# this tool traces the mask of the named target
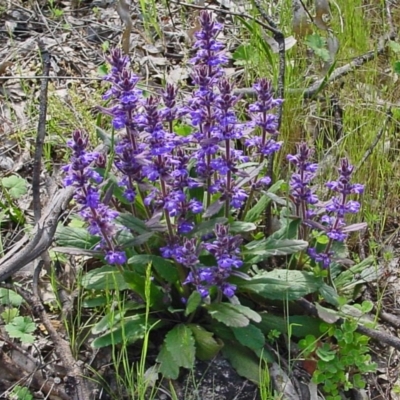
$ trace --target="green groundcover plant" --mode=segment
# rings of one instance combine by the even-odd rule
[[[347,159],[341,159],[336,180],[325,183],[325,200],[320,199],[313,181],[318,169],[312,150],[306,143],[298,143],[296,154],[286,156],[288,164],[293,167],[289,181],[271,179],[266,173],[269,161],[281,147],[278,130],[278,118],[273,112],[284,100],[274,98],[270,81],[261,78],[254,86],[256,101],[249,105],[235,93],[233,83],[226,77],[223,67],[229,60],[218,37],[223,27],[206,11],[199,16],[201,30],[196,33],[195,56],[190,60],[194,89],[189,97],[182,96],[176,87],[169,85],[158,94],[148,96],[137,87],[139,79],[130,69],[130,59],[116,48],[108,59],[111,69],[105,80],[111,85],[103,97],[108,103],[99,110],[111,118],[113,129],[118,133],[111,142],[111,151],[108,156],[91,150],[88,135],[76,130],[68,144],[72,151],[70,164],[64,167],[65,185],[76,187],[74,199],[79,208],[79,218],[87,228],[65,227],[58,230],[58,243],[94,249],[104,261],[103,267],[91,271],[84,277],[83,286],[94,294],[85,304],[96,307],[107,301],[101,291],[105,288],[129,292],[124,308],[104,316],[92,329],[97,336],[92,346],[101,347],[127,340],[131,343],[142,340],[151,325],[159,341],[157,361],[161,373],[168,378],[177,379],[181,367],[191,369],[196,359],[210,360],[221,351],[241,374],[253,380],[258,381],[260,358],[271,360],[264,348],[266,337],[272,328],[265,306],[268,301],[292,301],[308,294],[315,298],[332,296],[330,270],[338,261],[337,249],[343,248],[349,232],[364,228],[363,224],[347,224],[346,217],[359,211],[361,205],[353,197],[363,193],[363,185],[351,182],[353,167]],[[265,217],[272,214],[276,222],[274,232],[267,232],[266,226],[272,225]],[[238,107],[245,110],[245,121],[237,117]],[[280,268],[271,268],[270,257]],[[147,316],[145,302],[151,311]]]

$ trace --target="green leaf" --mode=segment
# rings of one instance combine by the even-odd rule
[[[127,341],[130,343],[132,343],[144,337],[146,330],[146,319],[144,314],[140,315],[136,315],[128,317],[122,320],[119,326],[112,330],[97,338],[92,342],[91,346],[94,348],[102,348],[111,345],[115,345]],[[157,322],[156,320],[149,319],[148,324],[150,325]]]
[[[2,288],[0,288],[0,304],[5,305],[11,305],[15,307],[19,307],[24,301],[22,297],[20,295],[13,291],[8,289]]]
[[[108,72],[108,68],[107,64],[101,64],[101,65],[97,67],[97,75],[102,76],[103,76],[107,75],[109,71]]]
[[[253,241],[249,243],[245,246],[246,250],[242,254],[249,256],[253,256],[250,262],[257,263],[268,258],[272,256],[280,256],[292,254],[298,252],[305,250],[308,246],[308,242],[301,240],[270,240],[269,238],[257,241]]]
[[[93,249],[100,239],[97,237],[89,234],[86,228],[73,227],[60,225],[57,229],[56,235],[55,235],[57,243],[61,246],[66,247],[76,247],[82,249]]]
[[[393,66],[394,70],[395,73],[400,74],[400,61],[396,61]]]
[[[268,204],[271,200],[271,195],[277,192],[282,186],[284,182],[283,180],[278,180],[280,181],[275,182],[261,198],[257,200],[256,204],[246,213],[244,220],[247,222],[255,222],[260,219],[262,214],[266,209]]]
[[[231,233],[241,233],[254,231],[257,228],[255,224],[251,222],[235,221],[232,224],[231,222],[229,229]]]
[[[92,331],[91,329],[92,334],[97,335],[104,332],[104,331],[112,329],[113,327],[119,323],[124,316],[126,312],[127,311],[119,312],[111,311],[105,315],[93,326]]]
[[[11,175],[13,176],[3,178],[1,179],[1,183],[4,188],[8,189],[9,195],[15,199],[19,198],[23,195],[27,193],[27,184],[26,180],[22,178],[15,175]]]
[[[305,43],[313,50],[323,48],[326,44],[326,39],[323,37],[317,34],[307,35]]]
[[[295,216],[288,215],[289,211],[286,207],[281,210],[279,221],[282,226],[267,239],[273,240],[296,239],[298,234],[298,229],[301,223],[302,223],[301,219]]]
[[[241,278],[232,278],[232,282],[237,284],[239,290],[254,293],[262,297],[273,300],[286,300],[290,301],[295,300],[308,294],[316,292],[321,286],[323,282],[321,278],[315,276],[314,274],[302,271],[278,269],[269,272],[246,280],[238,280]]]
[[[194,236],[199,237],[211,232],[215,229],[215,225],[218,224],[223,224],[227,222],[227,218],[223,217],[218,217],[220,218],[216,218],[206,221],[205,221],[196,226],[195,227],[190,233],[190,236]]]
[[[197,291],[193,291],[189,298],[187,302],[185,313],[185,316],[187,316],[196,310],[197,308],[201,303],[202,298],[201,297],[200,293]]]
[[[82,306],[85,308],[93,308],[100,307],[104,306],[109,303],[110,300],[109,300],[108,296],[102,295],[97,296],[92,298],[87,298],[83,300]]]
[[[361,305],[361,309],[363,313],[370,313],[368,312],[372,311],[374,305],[373,304],[371,301],[363,301],[363,303]]]
[[[247,222],[254,222],[258,221],[261,217],[262,214],[265,210],[270,201],[269,197],[265,195],[263,195],[257,202],[246,214],[244,220]]]
[[[127,248],[131,247],[140,246],[148,242],[155,234],[155,232],[149,232],[136,236],[133,239],[131,236],[123,239],[122,235],[119,235],[118,240],[119,238],[118,242],[123,248]]]
[[[227,358],[238,373],[240,375],[258,384],[260,380],[260,368],[259,361],[253,352],[247,348],[236,342],[226,342],[222,350],[224,356]]]
[[[19,386],[18,385],[13,388],[13,389],[10,396],[9,397],[10,399],[25,400],[33,400],[33,397],[28,388]]]
[[[256,312],[250,308],[246,306],[240,304],[236,304],[234,305],[230,304],[228,305],[233,306],[236,310],[240,312],[244,315],[251,320],[252,320],[257,323],[261,321],[261,317],[259,313]]]
[[[5,326],[5,329],[11,338],[15,338],[19,339],[24,343],[34,343],[35,337],[31,333],[35,331],[36,325],[30,317],[24,317],[20,316],[13,319],[13,321]]]
[[[128,260],[128,265],[146,267],[150,262],[154,268],[159,275],[165,280],[170,283],[175,283],[179,278],[179,276],[175,265],[172,261],[159,256],[153,255],[148,255],[145,254],[141,255],[135,255]]]
[[[195,357],[195,342],[192,331],[185,324],[180,324],[175,326],[172,330],[168,332],[165,338],[165,343],[168,350],[171,354],[175,362],[178,367],[183,367],[188,369],[192,369],[194,365]]]
[[[308,35],[305,42],[314,52],[314,53],[324,61],[327,62],[331,60],[330,54],[328,50],[328,49],[325,48],[326,44],[327,43],[325,38],[317,34],[312,34],[314,35]]]
[[[394,53],[400,53],[400,44],[394,41],[390,41],[392,40],[388,41],[388,44],[391,49]]]
[[[164,378],[168,379],[172,379],[174,380],[178,378],[179,374],[179,367],[172,356],[172,353],[168,350],[165,341],[161,347],[160,353],[159,353],[156,361],[160,363],[160,367],[159,371],[163,376]]]
[[[228,326],[233,327],[246,327],[249,323],[249,318],[256,322],[262,321],[259,314],[248,307],[241,305],[226,303],[217,303],[206,306],[209,313],[213,318],[223,323]]]
[[[131,271],[124,271],[123,276],[127,285],[135,292],[144,300],[146,300],[145,292],[146,284],[146,278],[143,276]],[[152,281],[150,284],[150,306],[156,309],[165,309],[168,305],[163,292],[161,288]]]
[[[248,44],[243,44],[239,46],[232,55],[232,59],[236,61],[249,61],[251,58],[251,54],[253,53],[252,48],[253,47]]]
[[[191,134],[193,129],[192,128],[190,125],[184,124],[181,124],[174,126],[174,131],[177,135],[185,137]]]
[[[324,61],[327,62],[331,61],[331,56],[328,49],[322,48],[320,49],[315,49],[314,51],[316,55]]]
[[[225,203],[224,202],[217,199],[207,208],[203,214],[202,218],[209,218],[219,213]]]
[[[19,310],[16,308],[5,308],[5,309],[0,315],[3,320],[6,323],[4,324],[8,324],[11,322],[17,317],[19,316]]]
[[[319,289],[320,294],[328,303],[332,305],[336,306],[340,305],[338,301],[339,297],[336,291],[333,287],[328,285],[324,282]]]
[[[314,304],[317,309],[319,318],[323,321],[328,323],[329,324],[334,324],[340,317],[337,311],[323,307],[318,304]]]
[[[231,328],[237,340],[243,345],[253,350],[262,349],[265,344],[265,337],[260,329],[250,323],[248,326],[240,328]]]
[[[327,363],[328,363],[334,360],[337,356],[337,352],[331,349],[329,344],[328,343],[324,343],[324,344],[316,349],[316,353],[321,360]]]
[[[266,334],[272,330],[276,330],[287,335],[289,328],[292,335],[296,337],[301,338],[310,335],[318,336],[320,332],[319,328],[321,321],[316,318],[309,316],[297,315],[289,316],[285,318],[281,316],[270,314],[271,313],[261,312],[262,321],[256,325]]]
[[[249,319],[236,309],[233,305],[226,303],[215,303],[217,304],[212,304],[206,307],[211,317],[223,323],[228,326],[233,327],[243,327],[249,325]]]
[[[107,265],[90,271],[82,277],[82,285],[85,289],[92,290],[118,290],[120,291],[128,289],[129,287],[124,278],[116,267]]]
[[[272,56],[270,47],[269,46],[265,40],[260,36],[259,29],[256,28],[252,23],[247,21],[246,19],[239,16],[237,16],[238,19],[241,23],[249,32],[251,36],[256,42],[260,44],[261,48],[264,50],[264,54],[269,63],[270,67],[274,65],[274,61]],[[257,51],[256,52],[253,46],[251,53],[256,60],[259,58],[259,55]]]
[[[141,235],[147,233],[151,231],[146,225],[145,222],[129,213],[121,213],[116,219],[117,222],[129,229]]]
[[[218,342],[213,336],[213,333],[209,332],[199,325],[189,324],[188,327],[192,332],[194,336],[196,344],[196,357],[201,360],[210,360],[216,356],[223,346],[223,344]]]

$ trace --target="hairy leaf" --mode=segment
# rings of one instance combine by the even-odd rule
[[[262,320],[257,326],[266,334],[272,330],[276,330],[281,333],[288,334],[289,329],[292,335],[296,337],[302,338],[308,335],[313,335],[317,336],[321,333],[319,329],[321,321],[316,318],[310,316],[296,315],[289,316],[286,318],[277,315],[273,315],[269,313],[261,312]]]
[[[11,175],[13,176],[6,177],[1,179],[1,183],[3,187],[7,188],[10,195],[12,198],[16,199],[20,198],[23,195],[27,193],[27,181],[24,179],[15,175]]]
[[[159,275],[169,283],[175,283],[179,278],[177,270],[173,262],[172,261],[159,256],[143,254],[144,255],[135,255],[128,259],[128,264],[134,267],[146,267],[150,262],[154,268]],[[144,269],[142,272],[144,273]]]
[[[237,340],[243,345],[253,350],[262,349],[265,343],[265,337],[261,330],[255,326],[250,323],[248,326],[240,328],[231,328]]]
[[[230,224],[230,232],[235,233],[251,232],[257,228],[255,224],[251,222],[235,221],[234,222]]]
[[[187,328],[190,328],[193,333],[196,343],[196,356],[201,360],[210,360],[216,356],[223,346],[223,344],[219,342],[213,337],[213,333],[209,332],[199,325],[189,324]]]
[[[185,313],[186,317],[187,316],[197,309],[197,308],[201,303],[201,296],[199,292],[197,291],[193,291],[189,298],[187,302]]]
[[[308,246],[308,242],[301,240],[290,240],[286,239],[280,240],[263,239],[258,241],[253,241],[249,243],[245,246],[246,250],[242,254],[249,256],[253,256],[249,262],[256,263],[266,259],[272,256],[279,256],[292,254],[306,249]]]
[[[146,330],[145,319],[145,315],[133,315],[135,316],[128,317],[121,321],[120,325],[114,329],[108,332],[97,338],[92,342],[91,346],[94,348],[102,348],[107,346],[112,345],[118,344],[125,341],[132,343],[144,337]],[[147,323],[151,324],[156,322],[156,320],[152,320],[150,319]]]
[[[215,303],[217,304],[212,304],[206,307],[210,315],[215,319],[223,323],[228,326],[233,327],[243,327],[249,325],[249,319],[242,312],[238,310],[236,305],[234,305],[227,303]]]
[[[227,358],[238,373],[240,375],[246,378],[255,383],[259,383],[260,377],[260,367],[258,359],[253,352],[240,344],[236,342],[227,342],[222,350],[224,356]]]
[[[168,350],[171,354],[173,359],[178,367],[183,367],[189,369],[193,368],[195,359],[195,342],[192,331],[185,324],[181,324],[176,326],[170,331],[168,333],[165,338],[165,343]]]
[[[23,299],[20,295],[13,291],[8,289],[2,288],[0,288],[0,304],[5,305],[11,305],[17,307],[18,307],[22,304],[24,300]]]
[[[113,266],[106,266],[89,271],[82,279],[82,285],[85,289],[92,290],[125,290],[129,288],[128,284],[125,282],[124,278],[118,270]]]
[[[58,226],[55,237],[57,242],[60,246],[69,247],[74,247],[84,249],[93,249],[100,239],[97,237],[89,234],[86,228],[66,226]]]
[[[35,331],[36,325],[30,317],[26,317],[18,316],[13,319],[12,322],[6,325],[5,329],[10,337],[20,339],[24,343],[34,343],[35,337],[31,333]]]
[[[168,349],[166,343],[164,342],[158,355],[157,360],[160,364],[160,368],[159,371],[165,378],[174,380],[178,378],[179,374],[179,367],[172,356],[172,353]]]
[[[248,280],[241,280],[241,281],[234,279],[232,281],[237,284],[240,291],[246,291],[251,292],[268,299],[275,300],[295,300],[308,294],[316,292],[321,286],[323,282],[320,278],[316,277],[311,273],[293,270],[279,270],[277,269],[270,272],[252,278]]]

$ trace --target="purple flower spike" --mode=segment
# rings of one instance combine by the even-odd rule
[[[208,295],[211,287],[217,287],[226,297],[232,297],[237,287],[227,282],[233,270],[241,267],[243,263],[240,257],[240,246],[243,239],[239,236],[235,236],[229,235],[229,230],[227,226],[217,224],[214,231],[215,237],[215,241],[199,244],[198,246],[196,238],[190,239],[184,238],[182,245],[171,244],[161,249],[163,257],[172,258],[190,270],[184,284],[191,284],[195,286],[197,291],[204,297]],[[210,254],[214,256],[216,261],[216,266],[210,267],[204,267],[199,264],[199,253],[201,249],[207,250]]]
[[[333,242],[334,241],[344,242],[348,236],[344,229],[347,225],[345,219],[346,214],[354,214],[359,212],[360,208],[360,202],[353,200],[348,200],[348,196],[352,194],[358,194],[363,193],[364,186],[360,184],[355,184],[351,183],[351,178],[354,168],[347,159],[342,159],[339,170],[339,180],[326,183],[327,187],[338,195],[332,198],[325,208],[327,215],[322,216],[321,221],[324,226],[324,229],[329,239],[329,241],[324,251],[320,253],[316,253],[315,249],[309,249],[309,255],[316,261],[321,263],[324,268],[329,267],[332,254],[330,250]],[[300,158],[297,160],[291,160],[300,164]],[[314,170],[314,167],[310,166],[311,170]]]
[[[195,33],[195,36],[197,40],[194,45],[194,49],[198,49],[197,54],[191,61],[191,63],[196,64],[200,63],[212,67],[218,67],[222,64],[226,64],[229,60],[227,56],[222,53],[224,46],[221,42],[217,41],[216,39],[223,26],[219,23],[213,20],[211,13],[206,11],[201,11],[199,19],[201,30]]]
[[[311,162],[313,152],[306,143],[300,143],[297,147],[297,155],[288,155],[287,160],[296,167],[296,171],[292,175],[290,181],[290,188],[293,199],[296,206],[298,215],[305,219],[310,215],[306,212],[309,210],[309,205],[313,205],[318,203],[318,197],[315,195],[314,190],[311,186],[311,183],[315,176],[319,165]]]
[[[88,230],[90,234],[100,236],[100,242],[99,246],[105,253],[105,259],[109,264],[120,265],[126,262],[126,257],[125,253],[121,251],[117,251],[113,242],[110,238],[114,237],[116,233],[116,228],[114,221],[119,214],[101,202],[100,194],[96,185],[102,181],[101,177],[91,166],[95,164],[99,156],[97,153],[85,151],[88,144],[88,137],[80,131],[74,131],[72,140],[68,142],[68,146],[74,151],[71,157],[71,163],[63,168],[66,175],[64,182],[64,186],[72,186],[76,187],[74,198],[81,207],[79,213],[83,219],[88,225]]]

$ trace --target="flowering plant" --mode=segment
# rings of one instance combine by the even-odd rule
[[[242,361],[258,366],[259,357],[269,358],[264,350],[265,338],[272,327],[264,306],[268,300],[291,300],[320,291],[327,286],[325,278],[335,260],[335,243],[344,243],[350,230],[360,229],[362,225],[346,225],[345,214],[358,212],[360,203],[348,199],[349,195],[362,193],[363,186],[349,182],[353,169],[347,160],[342,160],[338,179],[325,185],[335,196],[325,204],[319,200],[311,183],[319,167],[312,160],[312,150],[304,143],[299,145],[297,154],[288,156],[288,161],[296,168],[290,179],[288,200],[278,195],[284,193],[284,180],[274,182],[266,173],[268,160],[282,147],[278,131],[278,118],[272,111],[284,101],[273,97],[271,81],[260,79],[254,86],[257,100],[246,108],[247,121],[238,120],[236,110],[245,103],[235,92],[233,84],[225,75],[223,65],[229,61],[217,37],[223,27],[206,11],[199,17],[201,29],[196,35],[196,54],[191,60],[194,89],[190,97],[181,99],[177,88],[169,84],[159,95],[145,96],[138,86],[139,78],[130,71],[129,57],[114,49],[108,59],[112,71],[104,78],[111,85],[103,97],[109,103],[99,111],[112,118],[112,127],[118,132],[109,156],[89,149],[88,135],[77,130],[68,144],[72,151],[71,163],[64,167],[66,185],[76,187],[74,199],[79,208],[79,216],[87,227],[80,245],[100,251],[106,265],[87,274],[83,286],[98,293],[97,305],[101,303],[101,291],[105,288],[133,293],[133,300],[118,318],[105,317],[92,330],[99,335],[92,346],[99,347],[120,341],[122,329],[132,343],[144,337],[146,322],[154,323],[153,328],[163,333],[157,360],[164,377],[177,378],[180,367],[192,368],[196,357],[209,360],[221,350],[242,375],[257,381],[252,369],[241,367]],[[267,208],[274,204],[279,212],[278,227],[267,237],[262,228]],[[280,268],[272,269],[264,262],[274,256],[282,256]],[[72,228],[61,228],[58,235],[59,242],[70,244],[65,238]],[[150,308],[151,319],[147,319],[144,302]]]

